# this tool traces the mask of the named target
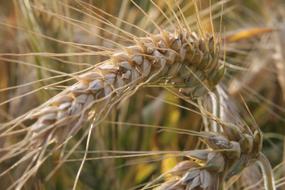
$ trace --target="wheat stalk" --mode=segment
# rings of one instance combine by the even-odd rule
[[[166,174],[169,176],[166,181],[157,187],[156,190],[160,190],[165,189],[170,190],[179,189],[183,190],[202,189],[207,189],[216,190],[225,189],[225,183],[235,176],[240,175],[243,169],[256,162],[260,163],[264,178],[264,186],[266,190],[275,190],[275,183],[270,164],[262,152],[262,148],[263,138],[262,133],[257,126],[247,126],[241,119],[235,108],[235,106],[226,95],[223,89],[218,86],[217,90],[220,100],[214,100],[214,104],[219,104],[220,113],[212,116],[213,121],[218,123],[217,129],[212,123],[209,129],[202,133],[201,137],[200,137],[207,146],[207,149],[197,150],[190,151],[186,157],[190,158],[189,160],[181,162]],[[201,107],[201,112],[207,114],[207,111]]]

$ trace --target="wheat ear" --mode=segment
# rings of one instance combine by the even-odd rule
[[[46,107],[29,115],[28,118],[37,120],[32,126],[33,133],[40,133],[45,130],[50,126],[58,127],[65,126],[74,126],[68,127],[68,131],[76,131],[75,126],[80,126],[91,107],[100,108],[97,104],[104,105],[125,96],[128,92],[133,91],[144,84],[155,81],[160,81],[174,85],[184,84],[191,92],[192,96],[198,96],[201,88],[206,88],[200,82],[206,85],[208,89],[212,89],[219,81],[224,71],[224,67],[219,63],[219,51],[218,46],[215,42],[213,37],[210,36],[204,39],[199,38],[194,32],[188,32],[184,30],[174,34],[164,31],[159,34],[144,38],[137,38],[135,46],[126,47],[124,51],[113,54],[110,60],[98,65],[92,70],[77,77],[78,82],[47,102]],[[200,78],[196,79],[186,68],[190,69]]]
[[[82,124],[92,116],[99,120],[103,117],[103,112],[108,112],[114,104],[134,93],[139,88],[148,83],[167,83],[185,89],[193,96],[200,96],[216,85],[222,77],[224,72],[224,66],[220,60],[219,53],[219,41],[212,36],[200,37],[195,33],[184,29],[171,33],[163,30],[159,34],[141,38],[134,39],[134,45],[125,48],[121,51],[115,52],[109,60],[95,66],[92,70],[78,76],[75,78],[79,81],[48,101],[42,106],[26,116],[24,120],[36,120],[24,141],[10,153],[1,158],[2,161],[10,158],[24,152],[23,148],[39,149],[36,157],[39,159],[43,157],[45,147],[51,142],[63,142],[72,136],[81,128]]]

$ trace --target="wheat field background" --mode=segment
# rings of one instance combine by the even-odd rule
[[[95,0],[0,0],[0,185],[0,189],[79,190],[128,190],[145,189],[168,190],[227,190],[285,189],[284,145],[285,123],[285,2],[281,0]]]

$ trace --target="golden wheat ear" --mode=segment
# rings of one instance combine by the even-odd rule
[[[86,119],[88,119],[90,110],[95,110],[95,117],[99,118],[105,112],[110,110],[111,106],[146,84],[157,82],[169,83],[175,86],[181,84],[185,85],[192,96],[201,96],[209,89],[213,89],[215,85],[219,82],[224,71],[224,67],[219,58],[219,45],[211,35],[205,38],[200,37],[195,33],[184,29],[172,33],[165,31],[155,35],[136,39],[133,46],[127,47],[122,51],[114,52],[110,59],[100,64],[96,65],[94,69],[83,74],[76,76],[78,82],[65,90],[54,98],[48,101],[39,109],[27,115],[24,119],[32,119],[37,121],[30,128],[29,136],[24,139],[31,139],[26,143],[22,144],[24,148],[39,149],[41,152],[42,147],[55,140],[60,144],[78,131]]]
[[[95,65],[93,69],[78,75],[72,75],[77,81],[74,85],[68,86],[65,90],[49,100],[41,106],[22,117],[11,124],[3,126],[3,136],[8,136],[12,134],[11,129],[16,128],[24,121],[34,121],[34,123],[25,129],[27,136],[18,142],[8,146],[11,150],[0,158],[2,163],[13,159],[18,160],[0,174],[1,178],[19,166],[27,164],[22,175],[18,179],[14,181],[10,189],[16,188],[20,190],[29,179],[36,174],[38,169],[47,158],[73,136],[81,129],[85,121],[92,121],[94,125],[100,123],[105,116],[117,103],[133,94],[142,87],[150,83],[155,84],[169,84],[180,89],[181,92],[189,94],[193,97],[198,97],[204,95],[209,89],[213,89],[217,83],[221,80],[224,72],[224,66],[220,58],[220,47],[219,40],[214,37],[214,34],[202,35],[189,30],[188,26],[183,28],[178,17],[173,18],[179,22],[178,29],[174,32],[171,30],[162,30],[151,18],[150,20],[156,28],[159,33],[149,33],[144,37],[136,37],[127,32],[130,46],[124,46],[115,41],[108,39],[97,34],[97,37],[114,44],[122,48],[112,50],[108,49],[108,55],[110,59]],[[30,7],[48,14],[54,16],[64,22],[72,23],[72,19],[42,9],[35,4]],[[26,17],[36,25],[36,18],[27,13]],[[28,55],[45,55],[50,56],[55,54],[37,53],[32,53]],[[133,2],[134,5],[147,17],[149,16],[138,6]],[[102,17],[98,16],[101,23],[108,23]],[[174,11],[168,3],[167,6],[173,15]],[[55,147],[47,152],[47,150],[53,143]],[[97,27],[106,32],[111,32],[101,27]],[[63,42],[56,39],[47,37],[57,42]],[[35,39],[32,34],[30,39]],[[79,44],[71,44],[77,47]],[[49,18],[44,20],[49,22]],[[84,2],[79,1],[81,5]],[[48,38],[42,34],[42,37]],[[8,129],[7,126],[13,126]],[[107,24],[108,27],[113,25]],[[40,69],[44,67],[37,67]]]
[[[78,82],[47,102],[46,107],[31,114],[26,118],[37,119],[31,128],[34,134],[48,136],[44,134],[54,128],[64,128],[61,126],[70,126],[65,130],[69,131],[67,136],[72,134],[82,123],[87,115],[91,107],[96,110],[97,114],[101,112],[100,108],[112,103],[116,100],[120,99],[128,93],[137,89],[148,82],[159,81],[163,78],[167,78],[167,82],[174,85],[182,83],[191,90],[192,96],[200,96],[199,91],[201,87],[200,81],[206,84],[206,89],[212,89],[218,83],[221,78],[221,71],[223,72],[224,68],[219,59],[218,45],[214,41],[212,36],[205,39],[201,39],[193,32],[189,32],[185,30],[173,34],[165,31],[163,33],[144,38],[137,38],[135,46],[126,47],[125,51],[114,53],[110,60],[98,65],[92,70],[76,77]],[[198,73],[198,80],[190,73],[191,69],[195,74]],[[64,137],[59,137],[58,141],[66,138]]]

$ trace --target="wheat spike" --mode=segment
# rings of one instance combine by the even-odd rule
[[[97,104],[103,105],[113,101],[111,99],[119,99],[124,96],[126,92],[133,91],[146,82],[159,81],[163,78],[167,78],[162,82],[167,82],[173,85],[184,83],[186,87],[190,89],[193,96],[198,96],[199,90],[204,87],[198,82],[203,81],[211,90],[219,81],[221,73],[225,68],[219,63],[218,46],[210,36],[206,39],[201,39],[193,32],[188,32],[184,30],[175,34],[164,31],[160,34],[144,38],[140,38],[136,39],[136,45],[128,47],[124,51],[118,52],[113,54],[110,60],[96,66],[93,70],[78,76],[78,82],[71,86],[54,98],[47,102],[47,106],[28,116],[29,117],[37,120],[32,126],[33,133],[40,133],[48,127],[54,125],[55,127],[68,126],[68,131],[76,131],[73,126],[80,126],[92,105],[97,106]],[[195,72],[199,73],[199,81],[186,70],[186,66]]]
[[[1,160],[6,160],[24,152],[23,147],[37,150],[33,159],[38,161],[42,159],[46,147],[52,142],[62,143],[77,132],[85,121],[92,117],[99,121],[102,117],[103,112],[107,113],[112,107],[115,104],[134,93],[137,89],[148,83],[167,83],[171,85],[179,87],[183,83],[182,89],[188,89],[185,91],[193,97],[203,96],[207,90],[212,89],[219,82],[223,75],[224,71],[224,66],[221,62],[219,56],[219,44],[217,39],[210,35],[204,38],[200,37],[195,33],[183,29],[172,33],[165,31],[161,31],[160,34],[134,39],[135,44],[113,54],[109,60],[97,65],[91,70],[76,77],[78,82],[69,87],[37,109],[26,116],[23,120],[35,120],[22,144],[13,150],[14,152],[2,157]],[[2,175],[10,170],[6,170]]]

